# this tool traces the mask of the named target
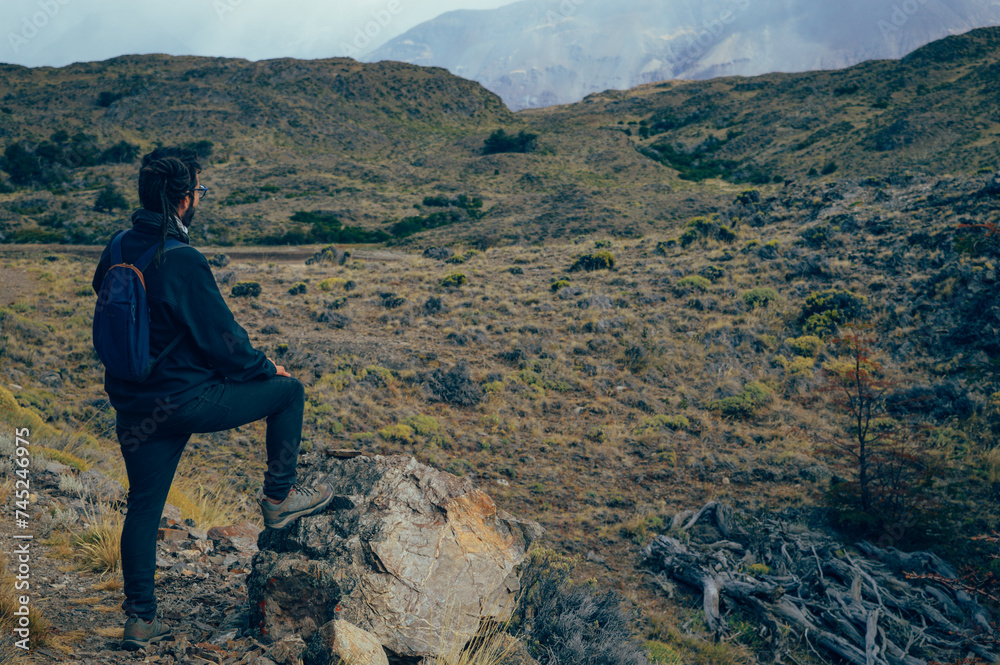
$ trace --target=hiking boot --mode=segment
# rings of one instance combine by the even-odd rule
[[[124,632],[124,638],[120,647],[125,650],[137,650],[142,649],[152,643],[167,639],[174,639],[171,629],[163,624],[158,617],[149,622],[141,619],[135,615],[131,615],[125,623]]]
[[[296,518],[314,514],[323,510],[329,503],[334,495],[328,486],[320,484],[312,488],[294,485],[287,496],[282,502],[277,504],[273,503],[265,496],[259,500],[263,515],[265,528],[280,529]]]

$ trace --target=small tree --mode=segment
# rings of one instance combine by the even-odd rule
[[[95,200],[94,209],[99,212],[111,213],[116,209],[128,209],[128,203],[125,198],[113,185],[109,184],[104,187],[98,194]]]
[[[841,360],[827,364],[823,369],[828,383],[821,390],[830,395],[834,408],[847,416],[849,421],[845,438],[826,441],[821,451],[839,461],[845,460],[854,480],[832,487],[832,499],[845,521],[853,525],[888,529],[891,536],[898,541],[903,531],[919,522],[918,513],[926,511],[928,498],[917,493],[929,475],[929,458],[920,451],[918,434],[914,429],[887,417],[883,399],[897,384],[888,378],[882,364],[875,359],[872,347],[874,335],[866,328],[852,328],[830,341],[844,352]]]

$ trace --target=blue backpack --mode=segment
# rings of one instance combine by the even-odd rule
[[[142,271],[148,267],[157,248],[156,244],[144,253],[135,265],[122,262],[121,241],[126,232],[116,235],[111,246],[111,265],[103,279],[95,308],[93,324],[93,344],[107,371],[116,378],[138,382],[144,381],[148,377],[156,363],[177,345],[183,335],[183,331],[154,359],[149,358],[149,313]],[[187,245],[173,238],[167,238],[165,252]]]

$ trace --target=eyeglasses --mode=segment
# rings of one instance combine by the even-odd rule
[[[199,200],[202,200],[207,197],[209,191],[207,187],[203,186],[197,186],[193,191],[198,193]]]

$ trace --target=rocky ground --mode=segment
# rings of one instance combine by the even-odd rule
[[[249,523],[201,529],[179,521],[180,511],[168,504],[162,518],[157,549],[157,597],[162,620],[174,629],[175,639],[156,644],[138,653],[119,649],[125,617],[120,607],[123,598],[120,572],[98,573],[77,568],[58,537],[63,526],[77,526],[95,512],[95,506],[84,503],[78,492],[65,490],[67,477],[79,477],[67,466],[49,461],[35,477],[37,485],[33,513],[38,515],[31,566],[32,604],[52,627],[44,643],[18,658],[19,663],[257,663],[266,664],[274,661],[263,658],[268,648],[241,634],[246,621],[246,579],[260,529]],[[13,551],[13,534],[9,528],[0,529],[0,542],[5,552]],[[121,494],[110,496],[110,505],[121,507]],[[116,485],[92,470],[88,477]]]

